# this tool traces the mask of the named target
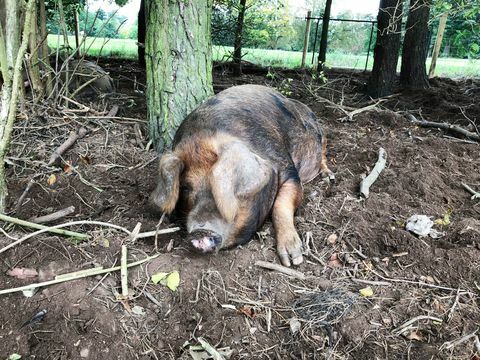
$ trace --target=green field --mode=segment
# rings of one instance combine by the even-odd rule
[[[134,59],[137,57],[137,48],[135,40],[127,39],[88,38],[82,46],[83,49],[88,49],[88,54],[92,56],[112,57]],[[301,60],[301,52],[277,50],[257,49],[244,49],[245,54],[244,59],[253,63],[264,66],[274,66],[292,68],[296,68],[300,66]],[[480,60],[474,60],[450,58],[438,58],[435,75],[439,76],[452,77],[480,77]],[[329,52],[327,55],[327,66],[331,67],[346,68],[362,70],[365,69],[366,55],[360,55],[346,54],[338,52]],[[213,46],[213,59],[216,61],[227,60],[234,47]],[[63,45],[63,38],[56,35],[48,35],[48,43],[51,48],[57,48],[58,44]],[[371,69],[373,64],[373,55],[371,52],[368,64],[367,69]],[[307,57],[307,65],[310,66],[313,53],[309,53]],[[70,47],[74,44],[74,38],[70,35],[69,40]],[[427,68],[430,66],[430,57],[427,61]]]

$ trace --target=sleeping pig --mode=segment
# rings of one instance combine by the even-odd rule
[[[271,212],[276,235],[277,251],[283,266],[302,264],[302,244],[294,224],[294,214],[301,202],[303,193],[302,184],[309,182],[319,174],[333,178],[333,173],[327,168],[326,153],[326,139],[313,112],[305,105],[295,100],[287,98],[272,88],[255,85],[243,85],[229,88],[206,101],[187,116],[177,131],[173,143],[173,150],[163,154],[159,163],[158,184],[151,196],[151,201],[168,215],[176,209],[183,214],[192,245],[201,252],[213,252],[248,242]]]

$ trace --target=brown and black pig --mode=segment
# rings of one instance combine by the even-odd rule
[[[276,236],[278,254],[284,266],[297,265],[303,262],[301,240],[294,226],[294,214],[301,202],[303,193],[302,184],[310,181],[320,174],[333,177],[326,160],[326,139],[313,112],[305,105],[295,100],[289,99],[269,87],[254,85],[243,85],[229,88],[206,101],[187,116],[177,131],[173,143],[173,150],[162,155],[159,164],[158,184],[151,196],[152,202],[168,215],[176,209],[185,216],[187,232],[192,236],[191,244],[201,252],[213,252],[249,241],[271,211]]]

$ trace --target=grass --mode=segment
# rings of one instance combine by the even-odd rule
[[[136,40],[127,39],[87,38],[86,42],[81,47],[88,50],[88,55],[92,56],[113,57],[131,59],[135,59],[137,56]],[[264,66],[274,66],[290,68],[296,68],[300,66],[302,56],[301,52],[279,50],[257,49],[244,49],[245,54],[244,59],[253,63]],[[480,77],[480,60],[476,60],[449,58],[438,58],[435,74],[438,76],[451,77]],[[360,70],[364,70],[367,58],[366,54],[361,55],[347,54],[339,52],[329,52],[327,55],[327,66],[332,67],[347,68]],[[213,57],[214,61],[227,60],[233,51],[233,47],[213,46]],[[56,48],[58,44],[63,45],[63,38],[56,35],[48,35],[48,43],[50,47]],[[373,52],[371,52],[368,62],[367,69],[371,69],[373,65]],[[307,66],[311,66],[312,52],[307,55]],[[70,36],[68,41],[71,47],[75,42],[73,36]],[[427,58],[427,69],[429,68],[431,59]],[[400,69],[400,62],[398,70]]]

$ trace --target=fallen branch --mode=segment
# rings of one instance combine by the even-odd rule
[[[66,208],[52,213],[47,215],[42,216],[29,219],[30,222],[39,224],[46,223],[47,223],[58,220],[75,212],[75,206],[71,206]]]
[[[445,342],[441,345],[440,350],[447,349],[447,350],[455,347],[467,341],[473,337],[476,343],[478,340],[478,335],[476,335],[478,329],[472,333],[464,336],[458,339],[451,341]],[[477,351],[480,352],[480,348],[477,348]]]
[[[77,131],[72,131],[67,139],[67,140],[58,147],[51,156],[46,166],[50,166],[54,164],[65,152],[67,150],[79,139],[83,138],[88,132],[88,130],[87,129],[82,127]]]
[[[386,164],[386,153],[384,149],[380,147],[379,152],[379,156],[377,161],[373,169],[367,177],[361,182],[360,187],[360,194],[367,198],[368,198],[369,194],[369,190],[371,186],[377,179],[381,172],[384,168]]]
[[[467,185],[468,184],[462,183],[462,185],[466,190],[472,194],[471,199],[471,200],[480,199],[480,192],[477,192]]]
[[[376,109],[379,104],[383,101],[385,101],[386,100],[382,99],[377,102],[361,108],[357,109],[354,110],[347,113],[346,116],[339,119],[341,122],[345,122],[347,121],[352,122],[354,116],[363,112]]]
[[[99,275],[108,273],[120,270],[122,266],[118,266],[105,269],[100,269],[93,271],[90,269],[83,271],[78,271],[73,273],[65,274],[60,275],[60,278],[38,283],[23,286],[15,288],[6,289],[0,290],[0,295],[6,294],[33,289],[46,286],[65,282],[75,280],[86,277]],[[161,254],[157,254],[129,264],[127,264],[127,268],[140,265],[155,258]]]
[[[301,280],[306,280],[307,276],[303,273],[293,269],[277,264],[269,262],[263,261],[256,261],[255,264],[257,266],[271,270],[272,270],[291,276]]]
[[[107,115],[107,117],[115,117],[117,114],[119,110],[119,106],[118,105],[114,105],[110,110]]]
[[[49,227],[35,223],[8,216],[0,213],[0,220],[18,225],[35,229],[39,229],[43,232],[49,232],[57,234],[62,235],[73,237],[80,240],[84,240],[88,238],[88,235],[83,234],[76,232],[65,230],[58,228],[53,227]],[[22,238],[16,242],[11,244],[6,247],[11,247],[18,242],[21,242]],[[5,248],[0,250],[0,253],[4,252]]]
[[[433,122],[424,120],[418,120],[413,114],[408,114],[407,117],[411,122],[422,127],[430,128],[429,127],[442,129],[451,131],[465,136],[469,138],[480,142],[480,135],[469,131],[464,129],[459,126],[446,123]]]

